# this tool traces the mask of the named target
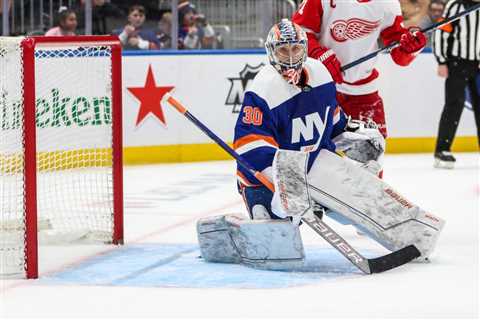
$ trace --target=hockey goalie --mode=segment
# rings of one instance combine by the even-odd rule
[[[378,177],[379,166],[377,162],[384,152],[385,142],[375,123],[348,119],[337,102],[335,85],[327,69],[321,62],[307,57],[307,36],[299,26],[284,18],[270,30],[266,43],[267,54],[270,63],[261,70],[246,93],[235,129],[234,149],[241,157],[275,184],[274,193],[242,166],[238,166],[238,188],[244,199],[250,219],[232,215],[212,217],[200,220],[197,225],[198,236],[203,258],[208,261],[217,262],[244,263],[251,266],[275,269],[284,269],[301,266],[304,260],[304,251],[299,229],[300,221],[309,215],[321,220],[326,216],[344,224],[350,224],[393,252],[412,244],[418,251],[417,259],[424,260],[430,256],[444,224],[443,220],[427,212],[411,202]]]

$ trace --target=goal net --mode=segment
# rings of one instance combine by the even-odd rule
[[[0,38],[0,275],[23,275],[30,279],[38,276],[37,240],[50,243],[87,242],[123,243],[122,204],[121,81],[121,62],[119,41],[114,37],[87,37],[62,37]]]

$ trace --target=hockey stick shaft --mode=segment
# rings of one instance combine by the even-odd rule
[[[475,11],[480,9],[480,3],[468,9],[449,18],[431,25],[431,26],[420,30],[424,33],[429,33],[435,31],[435,30],[455,21]],[[345,71],[357,65],[362,63],[375,57],[380,53],[391,49],[397,46],[400,42],[394,42],[389,45],[379,49],[365,56],[343,66],[341,68],[342,71]]]
[[[311,215],[306,217],[302,217],[302,221],[304,222],[324,239],[333,247],[335,248],[345,257],[353,264],[363,272],[367,274],[371,274],[372,272],[370,268],[368,260],[364,257],[358,252],[346,241],[324,222],[320,219],[313,215]]]
[[[382,272],[399,266],[412,260],[420,255],[418,251],[414,246],[410,246],[391,253],[391,254],[374,259],[367,259],[360,254],[349,244],[324,222],[317,218],[313,214],[309,217],[302,216],[302,220],[350,261],[363,272],[367,274]],[[168,93],[166,95],[167,102],[182,114],[203,132],[213,140],[242,166],[252,174],[270,190],[274,193],[275,189],[271,181],[264,175],[256,170],[250,165],[234,150],[192,114],[176,99]],[[398,259],[399,256],[404,259]]]
[[[260,172],[254,169],[245,161],[236,152],[214,133],[199,120],[186,109],[179,101],[168,93],[165,95],[167,98],[167,102],[169,102],[175,109],[181,113],[196,126],[209,137],[213,140],[225,151],[236,160],[239,164],[241,166],[248,171],[266,186],[270,191],[274,192],[274,185],[270,182],[268,178]]]
[[[358,268],[366,274],[379,273],[393,269],[407,263],[420,256],[420,253],[414,245],[410,245],[401,249],[380,257],[367,259],[360,254],[332,229],[320,219],[313,217],[307,217],[301,219],[323,238],[335,248]]]

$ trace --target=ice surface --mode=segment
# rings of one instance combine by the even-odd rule
[[[360,273],[317,235],[303,225],[302,230],[307,259],[305,267],[291,272],[261,271],[237,265],[205,263],[200,257],[195,232],[195,221],[201,217],[244,211],[242,200],[236,192],[233,161],[134,167],[125,168],[125,205],[126,245],[122,247],[106,246],[41,246],[40,279],[35,281],[17,280],[0,280],[0,318],[17,316],[40,317],[147,317],[313,317],[317,318],[356,317],[435,317],[478,317],[479,260],[478,223],[480,189],[478,154],[456,154],[458,161],[455,170],[434,170],[432,155],[414,155],[386,156],[385,179],[412,201],[446,220],[446,224],[430,263],[412,263],[382,274],[367,276]],[[339,225],[329,219],[330,224],[363,254],[373,257],[387,252],[370,239],[358,235],[352,227]]]

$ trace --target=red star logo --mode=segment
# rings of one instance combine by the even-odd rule
[[[127,88],[140,102],[139,110],[136,122],[137,127],[146,117],[150,112],[166,127],[166,122],[162,107],[160,102],[165,94],[170,91],[175,87],[171,86],[163,86],[157,87],[156,84],[151,65],[149,65],[146,81],[144,87],[133,87]]]

